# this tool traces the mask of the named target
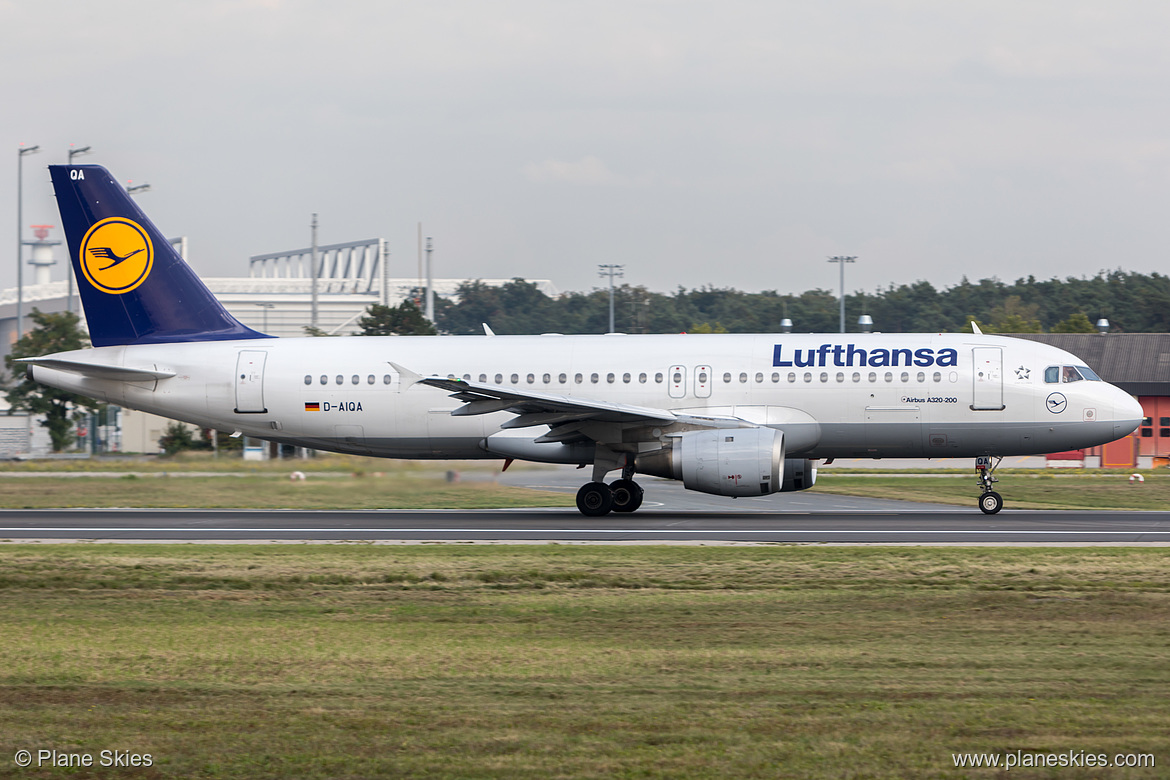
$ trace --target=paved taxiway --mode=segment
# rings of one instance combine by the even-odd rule
[[[1006,509],[996,516],[983,516],[974,505],[961,507],[831,495],[810,491],[736,500],[687,491],[678,482],[646,479],[646,499],[641,510],[629,515],[612,514],[603,518],[585,518],[572,509],[301,511],[293,510],[104,509],[0,510],[0,539],[210,541],[489,541],[630,542],[634,541],[796,543],[997,544],[1170,544],[1170,512],[1067,512]],[[500,476],[500,482],[546,490],[574,493],[585,473],[574,469],[517,470]]]
[[[259,511],[151,510],[5,510],[0,513],[0,539],[51,539],[194,541],[240,541],[263,540],[302,541],[377,540],[420,541],[670,541],[675,542],[999,544],[1107,543],[1140,544],[1170,543],[1170,512],[1073,512],[1007,511],[987,518],[974,509],[899,511],[840,511],[815,513],[755,511],[722,512],[649,509],[627,516],[585,519],[572,509],[510,510]]]

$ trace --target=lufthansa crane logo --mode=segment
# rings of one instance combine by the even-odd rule
[[[95,287],[109,294],[123,294],[131,291],[144,282],[149,275],[153,264],[153,244],[145,229],[132,220],[122,217],[111,217],[100,221],[92,226],[83,239],[80,251],[80,263],[86,279]]]

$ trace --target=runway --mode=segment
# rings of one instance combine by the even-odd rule
[[[766,511],[715,512],[699,510],[650,509],[626,516],[613,515],[600,519],[584,518],[573,509],[505,510],[379,510],[365,511],[86,509],[0,511],[0,539],[23,540],[162,541],[332,541],[625,542],[861,544],[1170,544],[1170,512],[1066,512],[1007,510],[989,518],[974,509],[955,508],[888,511],[770,512]]]

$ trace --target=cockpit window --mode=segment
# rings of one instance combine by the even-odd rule
[[[1087,380],[1092,381],[1103,381],[1093,370],[1086,366],[1078,366],[1067,365],[1063,366],[1050,366],[1045,369],[1044,378],[1045,383],[1068,383]]]

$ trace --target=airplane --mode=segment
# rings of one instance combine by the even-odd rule
[[[993,515],[1004,505],[993,474],[1002,456],[1039,454],[1098,446],[1130,434],[1144,417],[1137,399],[1101,379],[1074,354],[1035,342],[976,333],[844,334],[495,335],[485,326],[484,336],[321,338],[274,338],[242,325],[224,308],[105,167],[52,165],[51,175],[93,347],[23,360],[35,381],[82,395],[205,427],[318,450],[393,458],[516,460],[592,467],[591,478],[577,491],[577,508],[588,517],[636,511],[644,498],[637,474],[680,480],[687,489],[734,498],[808,489],[816,484],[818,462],[841,458],[974,458],[978,477],[980,510]]]

